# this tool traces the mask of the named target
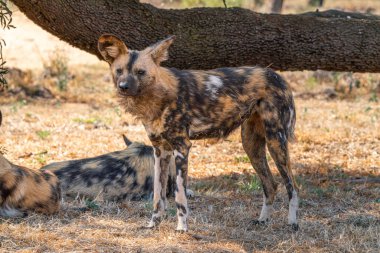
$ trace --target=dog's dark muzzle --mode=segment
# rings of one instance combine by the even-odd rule
[[[120,81],[118,85],[118,88],[123,90],[127,90],[136,86],[136,82],[134,77],[130,75],[129,75],[126,80]]]
[[[124,95],[136,95],[137,91],[137,82],[133,76],[129,75],[126,79],[126,80],[119,81],[117,87],[120,93],[121,93]]]

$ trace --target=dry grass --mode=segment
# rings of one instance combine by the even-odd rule
[[[281,186],[275,205],[274,220],[266,227],[252,227],[249,222],[260,213],[262,192],[253,171],[242,149],[238,131],[222,142],[208,141],[196,141],[192,149],[190,164],[190,187],[196,191],[196,197],[190,201],[191,213],[189,234],[174,234],[176,222],[174,204],[168,211],[169,218],[155,231],[141,229],[150,216],[151,206],[149,202],[132,202],[124,205],[106,204],[84,211],[78,210],[84,202],[64,203],[62,211],[57,215],[50,217],[33,214],[25,219],[0,220],[1,249],[5,251],[22,250],[26,252],[64,251],[133,252],[247,252],[256,251],[279,252],[376,252],[380,246],[380,185],[372,182],[380,179],[380,102],[369,102],[370,94],[353,95],[345,98],[326,99],[322,92],[328,84],[317,81],[316,87],[301,87],[302,80],[311,77],[313,73],[283,73],[294,86],[298,116],[296,133],[298,140],[291,145],[294,172],[302,188],[301,192],[300,219],[301,230],[294,234],[286,224],[287,200],[285,189]],[[0,144],[7,149],[6,157],[16,163],[36,169],[45,164],[55,161],[93,156],[123,148],[122,132],[135,140],[149,142],[143,127],[125,114],[117,104],[112,91],[112,84],[99,76],[99,72],[107,73],[106,65],[96,67],[75,66],[77,79],[82,80],[83,76],[77,76],[81,71],[87,79],[92,81],[93,88],[82,87],[75,81],[69,82],[69,90],[58,99],[13,101],[6,97],[2,107],[4,121],[0,133]],[[350,181],[356,178],[368,179],[370,183],[354,183]],[[272,160],[268,159],[277,179],[281,181]],[[318,94],[303,98],[302,94]]]
[[[177,234],[173,231],[176,225],[175,210],[172,202],[168,212],[168,218],[155,230],[140,229],[150,218],[151,206],[150,202],[132,202],[121,205],[101,202],[99,206],[81,201],[65,203],[59,214],[49,217],[33,214],[24,219],[0,219],[0,252],[223,252],[379,252],[380,244],[380,104],[377,98],[379,74],[355,74],[299,72],[295,73],[282,73],[290,82],[295,93],[298,116],[296,129],[297,141],[290,146],[294,172],[301,187],[300,220],[301,231],[295,233],[286,225],[287,201],[286,192],[282,184],[276,200],[273,220],[268,226],[254,227],[249,222],[260,213],[262,193],[258,182],[241,146],[238,131],[224,141],[196,141],[192,149],[190,163],[190,186],[196,193],[196,197],[190,200],[191,215],[189,234]],[[0,146],[7,148],[6,157],[15,163],[36,169],[49,162],[93,156],[124,148],[121,134],[126,133],[131,139],[148,142],[144,128],[123,112],[113,95],[113,85],[109,82],[107,65],[90,58],[85,66],[79,59],[82,53],[68,49],[69,71],[75,78],[69,81],[67,92],[54,89],[54,79],[40,79],[42,69],[32,69],[33,80],[51,88],[57,99],[39,100],[22,97],[0,97],[1,108],[4,118],[0,133]],[[26,66],[31,60],[14,57],[22,45],[21,41],[12,46],[15,37],[9,36],[10,66]],[[269,162],[277,181],[281,180],[270,157]],[[31,24],[24,20],[16,25],[22,30],[25,21],[27,29],[31,29]],[[350,91],[347,87],[356,80],[361,83]],[[42,41],[48,35],[36,29]],[[77,207],[88,206],[85,211]],[[331,95],[331,87],[337,90]],[[52,44],[62,47],[57,41]]]

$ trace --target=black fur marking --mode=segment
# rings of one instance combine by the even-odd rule
[[[22,179],[20,178],[28,175],[28,174],[25,170],[20,167],[21,166],[14,165],[16,168],[15,172],[16,172],[18,176],[17,175],[17,180]]]
[[[170,175],[169,174],[168,180],[167,193],[167,197],[174,197],[175,191],[178,191],[176,183],[176,180],[174,176]]]
[[[178,209],[183,213],[181,214],[186,214],[187,213],[186,208],[185,206],[177,202],[176,203],[177,210]]]
[[[15,177],[15,181],[13,185],[9,188],[5,187],[3,182],[0,181],[0,191],[3,203],[4,203],[9,196],[12,195],[15,190],[19,184],[19,182],[23,179],[21,178],[27,174],[19,167],[17,165],[15,170],[17,175]]]
[[[147,176],[145,179],[145,181],[143,187],[143,191],[145,192],[149,192],[153,190],[153,178],[151,176]]]
[[[287,88],[286,83],[279,74],[278,74],[271,69],[268,68],[266,72],[266,77],[268,81],[269,84],[281,89],[282,90],[288,89]]]
[[[42,180],[41,179],[40,175],[39,174],[35,174],[33,175],[34,181],[38,184],[40,184]]]
[[[298,231],[299,229],[299,225],[297,224],[291,224],[291,227],[293,231]]]
[[[181,110],[183,109],[183,105],[187,105],[190,103],[186,102],[189,97],[190,90],[192,90],[197,91],[198,89],[196,83],[196,81],[192,73],[184,71],[180,71],[180,70],[173,68],[168,69],[171,71],[173,75],[177,78],[178,82],[178,87],[179,89],[178,94],[179,96],[177,100],[177,110],[173,111],[171,115],[169,117],[167,121],[169,123],[171,123],[171,119],[172,117],[173,119],[176,114],[182,114]],[[199,95],[195,98],[198,103],[199,107],[201,107],[200,105],[204,104],[204,97],[203,97]],[[199,92],[192,92],[195,94],[199,94]],[[184,108],[185,110],[189,110],[191,108]],[[184,123],[186,122],[182,122],[180,123]],[[188,117],[187,120],[189,120]]]
[[[265,225],[269,222],[268,218],[266,221],[252,220],[250,225],[256,226],[261,225]]]
[[[45,203],[41,203],[37,202],[34,204],[34,208],[37,209],[46,209],[46,204]]]
[[[137,179],[135,177],[135,179],[131,185],[130,186],[130,190],[134,190],[138,185]],[[125,181],[122,182],[125,183]]]
[[[45,180],[48,181],[50,180],[51,176],[49,173],[43,172],[42,174]]]
[[[242,94],[243,92],[244,86],[245,84],[248,80],[249,75],[242,74],[238,74],[234,69],[230,68],[219,68],[214,71],[216,71],[224,74],[223,81],[223,89],[226,90],[230,90],[225,92],[228,94],[233,98],[237,98],[231,95],[233,94]],[[248,72],[253,70],[252,69],[248,70],[248,69],[244,72]]]
[[[101,49],[103,49],[108,47],[113,46],[113,43],[109,41],[105,41],[105,42],[101,44]]]
[[[52,185],[50,185],[50,189],[51,193],[50,198],[52,202],[57,202],[59,200],[60,196],[59,191],[60,193],[59,186],[58,188]]]
[[[0,186],[1,197],[4,203],[6,199],[11,195],[15,188],[15,187],[8,188],[4,187],[3,183],[1,183]]]
[[[122,137],[123,135],[123,139],[127,147],[131,145],[132,143],[131,139],[130,141],[123,133]]]
[[[145,156],[153,156],[153,147],[149,146],[145,146],[139,149],[140,151],[139,150],[138,156],[142,157]]]
[[[134,51],[132,51],[128,54],[130,54],[129,56],[129,60],[127,64],[127,69],[129,74],[131,73],[132,69],[133,66],[137,59],[139,55],[138,56],[138,52]]]
[[[120,200],[126,200],[128,196],[128,193],[126,193],[122,195],[119,199]]]
[[[263,191],[266,198],[268,198],[268,192],[266,187],[265,184],[264,185],[261,181],[262,188],[263,186]]]
[[[86,180],[86,185],[87,187],[91,187],[93,184],[92,180],[89,178],[87,179]]]
[[[294,189],[290,179],[289,177],[288,182],[286,185],[287,192],[288,194],[289,200],[291,200],[293,196],[293,193]]]

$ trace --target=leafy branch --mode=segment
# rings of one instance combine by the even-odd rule
[[[12,22],[12,12],[8,7],[6,1],[7,0],[0,0],[0,25],[2,29],[10,29],[15,27],[11,24]],[[4,90],[7,84],[7,82],[4,76],[9,72],[5,66],[6,61],[4,60],[2,52],[3,47],[7,45],[6,44],[4,40],[0,38],[0,91]]]

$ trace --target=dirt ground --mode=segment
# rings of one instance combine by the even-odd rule
[[[190,158],[190,187],[197,195],[189,201],[191,211],[189,224],[190,232],[185,234],[174,233],[176,224],[175,207],[172,199],[167,218],[156,230],[146,230],[141,228],[149,219],[152,207],[150,202],[131,202],[121,205],[113,203],[100,203],[90,206],[82,200],[63,204],[63,208],[58,214],[51,216],[32,214],[22,219],[0,219],[0,252],[244,252],[380,252],[380,130],[379,74],[330,73],[320,72],[288,72],[282,73],[292,86],[296,100],[297,114],[296,135],[298,140],[290,145],[293,170],[300,185],[300,231],[294,232],[286,225],[288,200],[285,188],[281,184],[274,206],[276,211],[270,224],[263,226],[252,226],[251,221],[259,215],[262,202],[262,188],[242,148],[238,131],[223,141],[206,140],[194,142]],[[67,45],[35,26],[17,11],[13,19],[17,29],[5,32],[4,39],[8,42],[4,53],[10,67],[17,67],[28,73],[30,85],[42,85],[52,90],[54,99],[31,98],[22,94],[0,96],[3,124],[0,129],[0,145],[5,151],[5,156],[12,162],[35,169],[52,162],[94,156],[125,148],[120,134],[125,134],[133,140],[149,143],[143,127],[123,111],[116,100],[106,64],[89,55]],[[70,73],[66,91],[60,91],[55,86],[57,81],[54,77],[44,78],[45,67],[57,53],[56,48],[62,49],[68,60],[67,66]],[[272,161],[268,156],[270,166],[278,182],[282,181]],[[87,211],[80,211],[77,207],[88,206]]]

